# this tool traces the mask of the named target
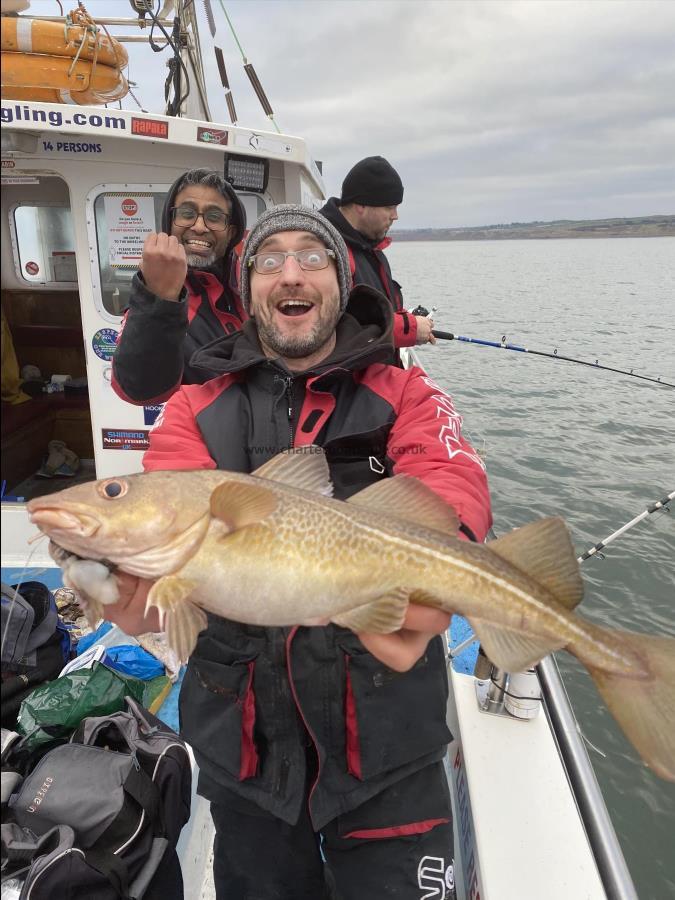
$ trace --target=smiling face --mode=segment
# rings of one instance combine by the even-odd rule
[[[217,210],[229,216],[231,215],[231,204],[217,189],[203,185],[188,185],[178,192],[174,201],[174,207],[186,206],[191,207],[201,214],[192,225],[186,227],[172,223],[171,232],[184,246],[186,251],[188,266],[195,268],[207,268],[213,265],[223,257],[234,232],[234,226],[230,225],[223,231],[214,231],[209,228],[203,217],[209,210]]]
[[[335,347],[335,327],[340,316],[340,294],[336,268],[332,259],[326,268],[313,271],[303,270],[294,257],[287,257],[280,272],[273,274],[261,274],[251,267],[250,276],[251,314],[255,319],[258,333],[264,351],[268,357],[281,357],[291,371],[303,371],[327,357]],[[290,231],[276,233],[265,240],[256,251],[256,255],[269,251],[296,251],[313,248],[326,248],[319,238],[309,232]]]

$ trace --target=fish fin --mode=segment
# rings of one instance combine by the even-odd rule
[[[220,520],[232,531],[257,523],[272,513],[277,505],[277,500],[272,490],[262,485],[252,484],[246,484],[232,481],[220,484],[213,490],[210,500],[210,507],[211,515]]]
[[[478,617],[469,617],[468,621],[479,639],[488,658],[497,666],[507,672],[519,672],[538,662],[548,654],[565,646],[565,642],[555,638],[529,634],[525,634],[520,630],[511,629],[500,624],[496,625]]]
[[[529,524],[513,531],[487,544],[488,549],[495,553],[550,591],[561,605],[572,611],[583,598],[584,587],[569,532],[563,519],[559,517],[550,517]]]
[[[424,606],[431,607],[446,611],[445,601],[440,597],[426,591],[416,589],[409,594],[409,603],[412,603]]]
[[[580,658],[588,670],[603,700],[629,740],[649,767],[661,778],[675,782],[675,638],[619,631],[593,626],[593,633],[599,633],[602,639],[619,652],[623,651],[635,661],[634,672],[629,669],[611,672],[593,665],[600,657]],[[574,647],[567,648],[576,655]]]
[[[408,608],[408,591],[401,589],[375,599],[366,604],[351,609],[331,618],[331,622],[339,626],[347,628],[355,632],[364,632],[385,634],[400,630]]]
[[[146,604],[146,612],[153,606],[158,609],[160,617],[160,625],[166,634],[168,644],[174,651],[181,662],[185,662],[194,649],[198,635],[207,625],[207,618],[204,612],[188,599],[195,587],[195,583],[176,575],[161,577],[150,589]]]
[[[349,498],[347,502],[373,510],[378,510],[421,526],[453,535],[458,532],[459,522],[456,511],[437,494],[416,478],[405,475],[397,475],[390,478],[386,478],[369,486]]]
[[[333,497],[333,486],[324,450],[316,445],[294,448],[283,451],[252,473],[256,477],[265,478],[297,488],[321,494],[328,497]]]

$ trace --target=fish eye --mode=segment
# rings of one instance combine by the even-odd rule
[[[117,479],[113,479],[102,483],[99,487],[99,491],[104,498],[109,499],[116,499],[126,494],[128,489],[127,483]]]

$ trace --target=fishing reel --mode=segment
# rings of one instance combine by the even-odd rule
[[[431,311],[421,305],[419,305],[411,311],[411,314],[415,316],[420,316],[429,317],[433,315],[437,308],[436,307],[432,307]]]

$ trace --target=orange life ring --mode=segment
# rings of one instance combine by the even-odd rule
[[[3,99],[26,100],[87,105],[106,103],[121,99],[128,93],[129,87],[122,71],[128,65],[128,54],[119,42],[101,32],[86,11],[79,9],[70,14],[69,21],[80,24],[70,24],[38,20],[27,17],[1,17],[0,42],[2,68],[1,93]]]
[[[1,91],[3,99],[22,99],[43,100],[47,102],[106,103],[123,98],[128,93],[128,83],[119,69],[86,60],[79,60],[73,64],[72,58],[33,53],[1,52],[2,82]],[[69,97],[63,97],[63,92],[67,93]]]
[[[99,64],[121,69],[128,65],[128,54],[124,47],[116,40],[91,27],[87,28],[79,25],[68,25],[57,22],[43,21],[20,16],[16,17],[3,16],[1,20],[0,35],[0,49],[4,51],[67,57],[72,59],[79,53],[79,60],[94,60]],[[84,45],[80,49],[84,38]]]

